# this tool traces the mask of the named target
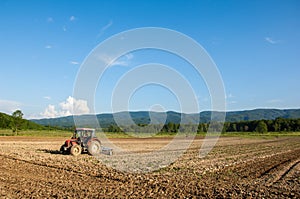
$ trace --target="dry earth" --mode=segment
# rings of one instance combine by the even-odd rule
[[[202,198],[300,198],[300,137],[287,137],[268,139],[224,138],[220,138],[212,152],[204,158],[199,158],[199,149],[203,140],[199,138],[195,140],[191,146],[177,161],[166,167],[154,172],[141,174],[121,172],[108,167],[96,158],[85,154],[76,157],[59,154],[58,150],[65,139],[54,138],[9,137],[0,137],[0,198],[110,198],[116,197],[121,198]],[[168,143],[170,139],[155,138],[151,139],[111,139],[115,144],[134,153],[149,151],[160,148]],[[99,159],[107,157],[103,154]]]

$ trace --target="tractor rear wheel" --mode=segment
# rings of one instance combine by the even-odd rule
[[[100,142],[96,141],[91,141],[91,142],[88,147],[88,153],[91,155],[95,155],[100,154],[101,150],[101,146]]]
[[[70,150],[70,152],[73,156],[77,156],[81,154],[82,150],[81,146],[77,145],[73,145]]]

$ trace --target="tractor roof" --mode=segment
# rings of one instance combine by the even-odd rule
[[[89,128],[76,128],[76,131],[95,131],[95,129]]]

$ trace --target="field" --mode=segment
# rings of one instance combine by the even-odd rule
[[[85,154],[75,157],[68,155],[62,155],[58,151],[65,138],[54,137],[50,138],[13,136],[1,136],[0,141],[0,173],[0,198],[74,198],[122,198],[126,197],[149,198],[243,198],[300,198],[300,136],[288,137],[253,138],[229,137],[221,137],[211,153],[204,158],[199,159],[199,149],[203,141],[200,137],[194,140],[190,148],[174,163],[157,171],[146,173],[128,173],[115,170],[106,166],[94,157]],[[155,150],[167,144],[171,138],[134,139],[130,138],[111,138],[116,145],[136,153]],[[106,154],[101,154],[99,158],[107,158]]]

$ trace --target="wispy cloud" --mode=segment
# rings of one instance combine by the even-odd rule
[[[232,100],[234,101],[228,101],[227,104],[236,104],[238,102],[236,101]]]
[[[8,100],[1,100],[0,98],[0,112],[4,112],[5,113],[10,114],[16,110],[21,108],[20,107],[22,104],[19,102]]]
[[[49,96],[45,96],[42,98],[49,100],[51,100],[51,97]]]
[[[52,23],[54,22],[54,19],[52,17],[48,17],[47,20],[47,22]]]
[[[96,36],[99,37],[107,30],[107,29],[113,25],[113,21],[111,19],[106,25],[102,27],[98,35]]]
[[[76,61],[70,61],[70,64],[75,65],[79,65],[80,63]]]
[[[103,62],[107,65],[114,66],[128,66],[130,62],[131,59],[133,59],[133,55],[129,53],[130,54],[126,54],[126,55],[121,57],[116,60],[115,59],[114,61],[115,57],[107,54],[102,54],[98,56],[98,59]]]
[[[69,20],[72,21],[74,21],[78,19],[74,16],[70,16]]]
[[[225,97],[226,101],[227,106],[228,105],[237,104],[238,103],[235,99],[234,101],[235,96],[231,93],[228,93],[228,95],[227,93]]]
[[[280,99],[271,99],[267,101],[267,103],[272,104],[274,104],[282,102],[282,100]]]
[[[197,99],[202,102],[208,102],[210,99],[211,98],[207,96],[205,97],[200,96],[202,95],[197,95]]]
[[[271,44],[276,44],[280,42],[280,40],[275,40],[269,37],[265,37],[265,41],[266,41]]]
[[[230,93],[224,97],[227,99],[234,98],[236,96],[232,95],[232,93]]]
[[[65,33],[67,30],[66,26],[64,25],[62,28],[62,29]]]
[[[46,45],[45,48],[47,49],[51,49],[53,47],[50,45]]]
[[[133,58],[133,54],[129,53],[124,56],[129,60],[131,60]]]

